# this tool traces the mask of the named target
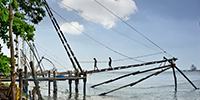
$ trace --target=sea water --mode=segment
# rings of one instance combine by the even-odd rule
[[[68,81],[58,81],[57,83],[58,91],[57,98],[53,98],[53,83],[51,83],[51,94],[52,95],[48,96],[48,82],[40,82],[41,90],[43,96],[45,100],[200,100],[200,91],[199,89],[195,90],[193,86],[178,72],[176,72],[177,82],[177,91],[175,91],[174,81],[174,77],[172,72],[164,72],[156,76],[153,76],[131,87],[129,86],[116,91],[110,93],[104,96],[99,96],[100,93],[106,92],[131,83],[138,81],[138,80],[147,76],[151,74],[150,72],[146,73],[127,77],[116,81],[111,83],[101,85],[94,88],[90,88],[90,86],[103,82],[110,79],[114,79],[115,78],[132,72],[100,72],[102,73],[88,74],[87,77],[87,86],[86,95],[83,95],[83,82],[84,81],[80,80],[79,87],[79,94],[75,94],[75,84],[73,80],[72,87],[72,92],[74,93],[69,94],[69,86]],[[185,75],[193,82],[195,86],[199,88],[200,86],[200,72],[184,72]]]

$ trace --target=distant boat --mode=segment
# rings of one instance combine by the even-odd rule
[[[200,70],[197,70],[197,67],[192,64],[190,68],[190,70],[181,70],[184,72],[200,72]]]

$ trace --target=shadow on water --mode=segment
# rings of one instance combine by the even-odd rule
[[[200,100],[198,95],[199,95],[200,92],[199,91],[198,93],[199,89],[193,89],[189,91],[188,90],[184,90],[176,91],[175,89],[173,96],[173,100],[177,100],[181,99],[188,100],[190,99],[193,100],[191,99],[196,100]],[[192,95],[193,95],[193,97],[189,97]]]
[[[178,100],[177,97],[177,91],[175,89],[174,94],[173,100]]]

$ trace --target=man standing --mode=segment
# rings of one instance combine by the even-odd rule
[[[112,67],[111,65],[112,61],[111,57],[110,56],[109,59],[109,63],[108,64],[111,69]]]
[[[97,62],[96,58],[94,58],[94,59],[94,69],[95,71],[95,67],[98,71]]]

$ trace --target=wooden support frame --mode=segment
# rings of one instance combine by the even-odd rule
[[[48,14],[53,24],[54,28],[55,28],[62,43],[64,47],[71,62],[75,70],[79,70],[76,68],[76,66],[77,65],[80,71],[83,72],[83,71],[77,59],[72,50],[65,37],[63,33],[60,29],[60,27],[57,22],[52,12],[51,11],[50,7],[49,7],[47,2],[45,1],[47,0],[42,0],[46,3],[45,7]],[[74,62],[75,60],[75,63]],[[76,63],[76,65],[75,64]]]
[[[28,43],[28,41],[24,40],[26,41],[30,49],[35,57],[39,67],[43,77],[44,77],[44,73],[40,65],[39,61],[37,57],[31,44]]]
[[[99,94],[100,96],[105,95],[107,94],[115,91],[126,87],[136,85],[136,84],[145,80],[149,78],[154,75],[157,75],[171,68],[172,67],[168,67],[160,71],[158,71],[143,78],[142,78],[139,80],[135,82],[131,83],[127,85],[122,86],[118,88],[111,90],[110,91]]]
[[[51,92],[50,88],[51,90],[51,81],[48,81],[48,94],[49,96]],[[51,75],[50,71],[48,71],[48,72],[48,76],[50,79]]]
[[[53,73],[53,78],[54,76],[53,85],[53,93],[54,97],[58,98],[57,97],[57,87],[56,74],[54,70]]]
[[[87,71],[88,74],[101,72],[110,71],[124,69],[136,67],[147,65],[156,64],[169,61],[173,60],[171,61],[175,61],[178,59],[176,58],[172,58],[170,59],[166,59],[158,61],[153,61],[140,64],[130,65],[126,66],[122,66],[110,68],[108,68],[97,70],[93,70]]]
[[[83,79],[84,77],[83,81],[84,85],[83,83],[83,93],[85,97],[86,94],[86,87],[87,77],[87,73],[85,71],[83,74]]]
[[[83,79],[85,78],[81,77],[67,77],[65,78],[39,78],[36,80],[41,81],[50,81],[57,80],[61,81],[70,80]],[[28,78],[30,79],[24,79],[22,80],[29,81],[34,81],[34,79],[32,78]],[[11,79],[0,79],[0,81],[11,81]],[[19,79],[16,79],[16,81],[19,81]]]
[[[177,91],[177,79],[174,66],[175,66],[175,62],[174,64],[173,60],[168,60],[168,61],[171,65],[173,73],[175,86],[175,91]],[[165,58],[164,56],[163,58],[167,60],[166,56]]]
[[[187,80],[195,89],[200,89],[198,88],[191,82],[189,78],[187,78],[187,77],[178,67],[174,66],[176,68]]]
[[[34,91],[35,89],[38,96],[38,99],[41,100],[43,100],[42,96],[39,89],[39,82],[38,81],[36,72],[34,68],[33,62],[31,60],[30,65],[30,66],[32,70],[32,76],[34,80],[35,86]],[[34,93],[33,92],[33,94],[34,94]]]
[[[175,72],[175,69],[173,68],[176,68],[188,81],[195,89],[200,89],[198,88],[191,82],[189,78],[187,78],[187,76],[177,67],[176,66],[174,62],[173,64],[173,60],[169,60],[167,61],[171,64],[173,71],[174,78],[175,84],[175,91],[177,91],[177,80]],[[163,58],[167,60],[167,58],[165,57]]]
[[[22,69],[19,69],[19,83],[20,95],[19,100],[22,100],[23,87],[22,85],[23,81],[22,73]]]
[[[125,77],[127,77],[131,75],[134,75],[143,73],[155,70],[165,68],[170,66],[172,65],[168,65],[166,66],[158,67],[146,70],[142,71],[138,71],[134,72],[124,75],[121,76],[114,79],[109,80],[95,85],[91,86],[91,88],[93,88],[97,86],[98,86],[112,82],[116,81],[117,80],[121,79]]]

